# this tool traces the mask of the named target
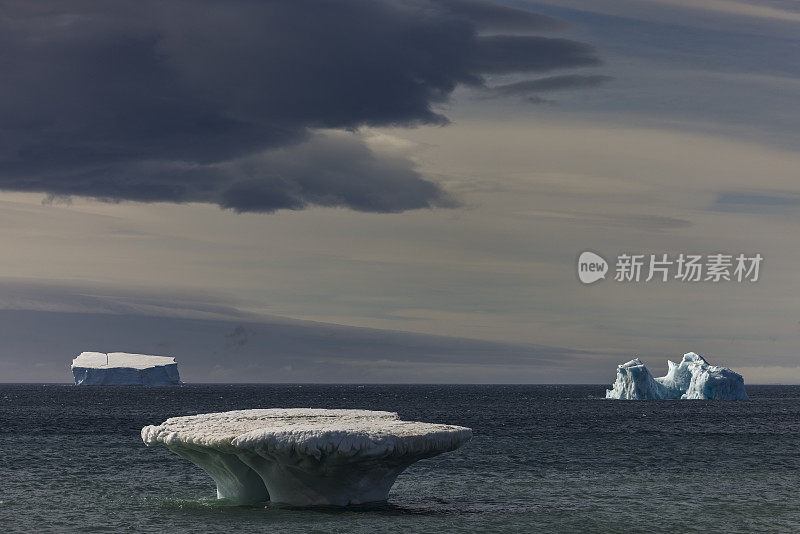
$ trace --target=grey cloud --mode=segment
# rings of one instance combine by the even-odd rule
[[[472,23],[482,30],[499,31],[522,31],[541,30],[546,31],[562,29],[568,26],[564,21],[545,15],[492,3],[481,0],[439,0],[439,4],[443,6],[457,16],[465,17]]]
[[[679,218],[664,216],[637,214],[630,214],[628,215],[616,215],[607,217],[605,221],[619,226],[630,227],[635,227],[647,231],[665,231],[686,228],[692,226],[691,221]]]
[[[69,366],[71,359],[84,350],[167,354],[178,358],[182,378],[189,382],[416,382],[485,381],[489,369],[504,382],[535,381],[539,373],[566,372],[580,358],[596,354],[560,347],[495,342],[341,326],[331,324],[270,318],[247,323],[218,320],[124,314],[112,314],[0,309],[0,333],[5,341],[0,351],[0,381],[63,382],[71,380]],[[238,343],[229,335],[242,325],[248,330],[248,342]],[[437,376],[426,375],[425,366],[436,366]],[[450,369],[468,373],[455,379],[448,374]],[[509,366],[525,369],[525,376],[509,371]],[[579,377],[584,382],[590,374],[586,373]],[[31,361],[43,365],[34,368]]]
[[[564,372],[575,377],[573,368],[578,358],[609,356],[599,353],[562,347],[516,343],[506,343],[346,326],[252,314],[237,310],[235,303],[209,294],[112,289],[73,284],[47,284],[0,280],[0,333],[4,341],[0,354],[0,381],[62,382],[70,380],[69,361],[83,350],[165,353],[178,357],[183,378],[191,382],[329,382],[333,381],[356,382],[485,381],[487,376],[505,382],[540,381]],[[585,382],[592,374],[587,372],[578,376]],[[524,376],[509,370],[509,366],[525,372]]]
[[[547,99],[534,95],[528,96],[524,98],[525,101],[532,104],[551,104],[555,102],[551,99]]]
[[[490,74],[503,74],[521,72],[542,72],[569,67],[595,66],[600,64],[595,48],[590,45],[565,39],[530,36],[492,35],[477,38],[471,62],[471,68],[476,72]]]
[[[434,109],[460,84],[482,85],[484,74],[541,71],[598,64],[595,48],[575,41],[518,34],[558,28],[556,19],[475,0],[437,0],[153,1],[108,2],[6,1],[0,24],[0,59],[5,79],[0,89],[0,190],[40,192],[57,197],[76,195],[112,200],[207,202],[240,211],[299,209],[311,205],[342,206],[358,210],[388,212],[454,204],[437,184],[420,175],[410,162],[375,153],[354,137],[336,159],[328,139],[312,132],[322,128],[354,130],[362,126],[445,124],[448,120]],[[485,30],[516,33],[482,35]]]
[[[541,100],[536,94],[567,90],[595,88],[612,80],[612,77],[603,75],[559,75],[496,86],[488,87],[486,92],[492,96],[527,96],[534,99]]]
[[[120,315],[149,315],[157,317],[208,318],[230,321],[256,319],[256,315],[240,310],[235,300],[223,298],[216,294],[195,290],[188,291],[172,290],[168,296],[161,291],[144,289],[140,287],[123,288],[97,283],[59,283],[35,281],[21,281],[17,279],[1,278],[0,283],[0,310],[22,310],[87,314]]]
[[[717,196],[712,208],[716,211],[748,213],[764,213],[783,212],[800,208],[800,193],[789,191],[782,192],[770,191],[757,192],[751,191],[721,191]]]

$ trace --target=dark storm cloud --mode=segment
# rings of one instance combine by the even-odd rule
[[[346,206],[352,209],[370,212],[393,212],[437,206],[451,206],[455,203],[440,187],[420,176],[410,160],[402,157],[378,154],[369,148],[359,136],[340,132],[311,134],[304,142],[270,149],[248,156],[225,161],[208,163],[177,161],[136,161],[100,166],[94,169],[80,169],[73,174],[60,173],[60,179],[51,181],[30,177],[19,189],[34,191],[44,190],[58,198],[69,195],[89,196],[112,202],[124,199],[146,202],[207,202],[240,212],[269,212],[281,209],[301,209],[311,204],[323,206]]]
[[[438,185],[422,177],[410,162],[373,152],[357,135],[346,140],[312,132],[316,129],[353,129],[363,126],[445,124],[447,119],[433,109],[460,84],[481,85],[485,74],[546,71],[599,63],[593,47],[573,41],[518,34],[558,28],[559,22],[548,17],[474,0],[143,1],[130,2],[5,2],[0,10],[0,189],[123,200],[213,203],[239,211],[299,209],[312,204],[384,212],[454,204]],[[481,31],[509,31],[515,35],[481,35]]]

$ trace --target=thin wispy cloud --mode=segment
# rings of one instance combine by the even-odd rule
[[[543,93],[547,94],[564,91],[581,90],[597,88],[613,80],[613,77],[605,75],[583,75],[571,74],[546,77],[520,81],[506,84],[488,86],[482,90],[482,96],[486,98],[517,97],[524,97],[535,103],[548,101],[539,95]]]
[[[769,191],[722,191],[717,195],[712,209],[720,211],[746,213],[785,213],[797,212],[800,207],[800,194],[795,191],[785,191],[781,192]]]

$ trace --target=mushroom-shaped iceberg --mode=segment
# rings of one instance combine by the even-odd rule
[[[711,365],[700,355],[692,352],[684,354],[682,361],[678,364],[668,360],[668,372],[666,376],[654,378],[647,368],[638,358],[618,366],[616,379],[611,390],[606,391],[606,398],[613,399],[639,400],[658,399],[707,399],[730,400],[747,400],[743,377],[729,368]]]
[[[454,450],[472,438],[471,430],[464,427],[399,420],[397,413],[360,410],[301,409],[245,410],[171,418],[160,425],[143,427],[141,437],[147,446],[162,445],[204,469],[217,483],[217,497],[247,503],[269,501],[297,506],[339,506],[385,501],[397,476],[407,467],[418,460]]]

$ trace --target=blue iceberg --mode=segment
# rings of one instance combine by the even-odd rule
[[[654,378],[641,360],[635,359],[618,366],[616,380],[611,389],[606,391],[606,399],[642,400],[665,399],[704,399],[727,400],[749,400],[744,387],[743,377],[729,368],[711,365],[701,355],[691,352],[684,355],[679,365],[669,360],[667,376]]]
[[[155,385],[160,386],[181,384],[176,359],[171,357],[124,353],[118,352],[114,353],[84,352],[73,360],[71,367],[75,384],[80,385]]]

